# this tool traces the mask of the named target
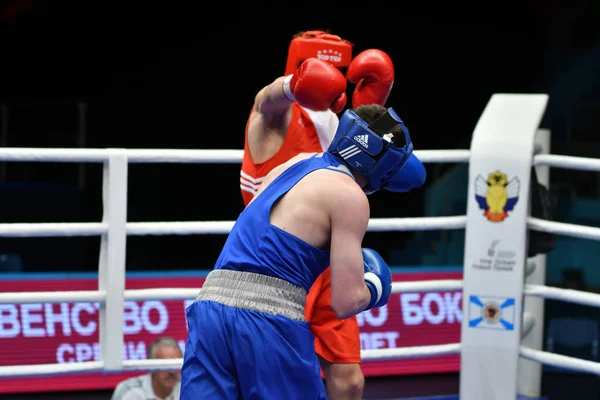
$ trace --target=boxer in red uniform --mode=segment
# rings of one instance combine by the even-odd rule
[[[302,152],[319,152],[327,150],[337,128],[339,120],[336,114],[343,110],[347,102],[346,91],[348,81],[356,85],[352,98],[352,107],[375,103],[383,106],[389,95],[394,81],[394,68],[391,60],[384,52],[374,49],[366,50],[352,59],[353,44],[337,36],[321,31],[307,31],[296,35],[290,43],[285,75],[276,79],[258,92],[246,126],[244,152],[241,171],[240,186],[245,206],[250,202],[268,171]],[[364,379],[360,366],[360,346],[359,331],[356,317],[340,320],[333,311],[330,302],[330,270],[326,269],[314,283],[306,299],[305,316],[315,337],[315,346],[325,378],[327,392],[330,399],[362,399]]]

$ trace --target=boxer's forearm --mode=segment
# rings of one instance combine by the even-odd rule
[[[356,288],[345,288],[343,296],[338,296],[334,301],[332,298],[332,308],[339,319],[345,319],[353,316],[365,310],[371,300],[371,292],[365,284],[363,284]]]
[[[266,86],[256,95],[254,109],[259,112],[264,113],[269,113],[284,110],[290,107],[293,102],[289,98],[285,96],[283,88],[285,77],[279,77],[270,84]]]

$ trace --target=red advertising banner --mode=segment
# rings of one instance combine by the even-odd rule
[[[369,310],[358,315],[362,349],[376,349],[460,343],[460,329],[462,318],[462,291],[440,292],[392,294],[387,305],[378,309]],[[459,372],[459,355],[408,359],[393,361],[368,361],[362,363],[362,369],[365,376],[397,375],[453,372]],[[412,281],[454,279],[462,279],[462,270],[452,272],[427,272],[393,273],[393,281]]]
[[[60,303],[56,304],[0,304],[0,366],[99,361],[98,326],[98,303]],[[460,330],[462,297],[460,292],[445,292],[393,294],[387,306],[359,314],[361,348],[373,349],[456,343],[460,341]],[[187,333],[185,309],[192,301],[153,301],[125,302],[123,327],[124,331],[123,359],[145,359],[148,347],[157,337],[170,336],[178,340],[183,350]],[[76,390],[113,389],[122,379],[141,374],[141,372],[115,374],[90,373],[48,377],[0,378],[0,393],[16,393]],[[34,274],[15,275],[0,279],[0,292],[13,292],[95,290],[98,284],[95,274],[45,274],[41,276]],[[429,358],[392,361],[364,361],[362,367],[366,376],[452,372],[459,371],[459,356],[443,356]],[[177,287],[201,287],[205,277],[201,274],[164,273],[129,274],[126,281],[126,289]],[[394,273],[394,281],[408,281],[442,279],[462,279],[462,271],[446,272],[424,272]]]

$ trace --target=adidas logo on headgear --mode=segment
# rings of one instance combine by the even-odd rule
[[[358,135],[354,136],[354,140],[355,140],[360,143],[360,144],[366,148],[368,148],[368,135],[366,134],[362,134],[364,135]]]

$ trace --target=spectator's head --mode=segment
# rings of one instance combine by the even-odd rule
[[[162,337],[153,342],[148,349],[148,359],[159,359],[180,358],[184,357],[177,341],[170,337]],[[175,370],[171,371],[158,371],[152,373],[152,384],[154,392],[161,397],[165,397],[169,396],[180,379],[180,370]]]

